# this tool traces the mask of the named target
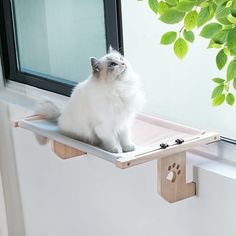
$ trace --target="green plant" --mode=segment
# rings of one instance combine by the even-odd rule
[[[174,53],[178,58],[183,59],[186,55],[188,51],[188,44],[194,42],[195,37],[193,29],[201,27],[200,36],[209,40],[208,48],[214,48],[218,50],[216,57],[216,65],[219,70],[221,70],[227,66],[226,73],[226,78],[213,78],[212,80],[216,85],[212,92],[211,97],[213,106],[218,106],[225,102],[229,105],[233,105],[235,101],[235,97],[232,92],[232,90],[236,90],[236,0],[159,0],[161,1],[153,0],[148,0],[149,7],[155,14],[159,16],[159,20],[167,24],[173,24],[182,23],[182,27],[177,31],[170,31],[164,34],[161,38],[160,43],[164,45],[173,45]]]

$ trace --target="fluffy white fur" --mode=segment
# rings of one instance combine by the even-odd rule
[[[68,103],[59,117],[58,121],[58,125],[61,133],[74,138],[100,147],[108,151],[116,153],[121,150],[124,152],[133,151],[135,148],[132,142],[130,130],[134,116],[141,108],[144,101],[144,97],[140,87],[139,77],[134,73],[128,61],[120,54],[116,51],[110,48],[109,53],[99,59],[91,58],[91,63],[93,71],[92,75],[86,80],[78,84],[75,88]],[[53,108],[53,104],[49,102],[41,111],[51,118],[58,115],[57,109]]]
[[[52,101],[48,100],[44,100],[39,102],[38,102],[34,111],[35,114],[44,114],[48,120],[55,121],[56,121],[61,114],[61,112],[60,110]],[[40,135],[35,134],[35,136],[38,142],[42,145],[44,145],[48,143],[48,138]]]

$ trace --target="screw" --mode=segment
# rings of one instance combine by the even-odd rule
[[[178,144],[181,144],[185,141],[183,139],[179,138],[174,141]]]
[[[165,149],[170,146],[166,143],[161,143],[160,145],[161,149]]]

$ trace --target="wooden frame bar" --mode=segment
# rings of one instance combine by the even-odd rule
[[[41,114],[33,114],[35,115],[28,116],[23,119],[25,121],[30,121],[41,120],[46,119],[46,116]],[[20,127],[19,124],[20,120],[15,120],[10,123],[12,123],[12,127],[16,128],[19,127]]]
[[[117,159],[116,164],[116,166],[122,169],[129,168],[133,166],[141,164],[158,159],[169,156],[173,155],[173,154],[192,149],[197,146],[206,144],[220,140],[220,137],[218,133],[212,132],[210,133],[206,133],[200,136],[196,136],[196,137],[189,141],[187,141],[179,145],[168,147],[170,148],[164,149],[158,149],[155,151],[150,152],[140,155],[132,157],[125,157]]]

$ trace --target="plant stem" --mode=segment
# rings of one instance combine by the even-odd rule
[[[229,91],[230,81],[229,81],[225,83],[225,89],[228,93]]]
[[[182,30],[183,32],[184,27],[183,25],[179,31],[179,38],[181,35]]]

